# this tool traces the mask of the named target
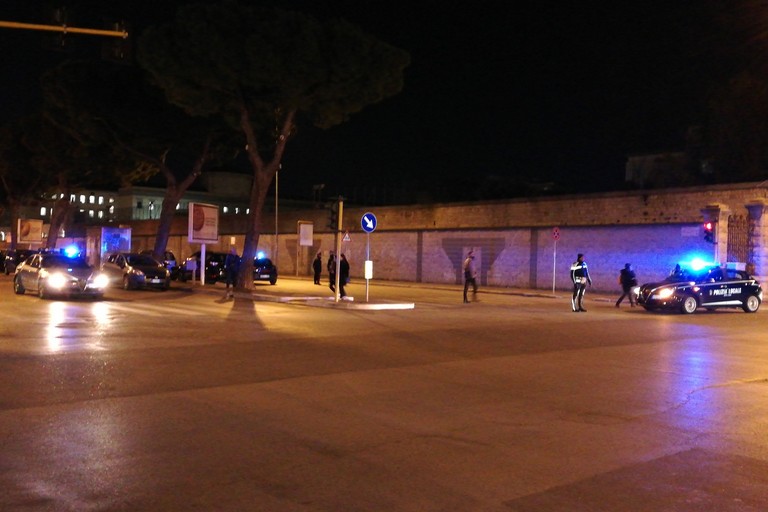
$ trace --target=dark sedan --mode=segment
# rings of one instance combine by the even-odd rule
[[[206,283],[212,284],[225,278],[224,262],[226,258],[227,254],[222,252],[206,251],[205,277]],[[180,281],[186,281],[192,279],[200,280],[200,260],[201,252],[197,251],[185,260],[179,269],[178,277]]]
[[[638,303],[647,310],[676,310],[690,315],[700,308],[710,309],[715,308],[740,308],[747,312],[753,313],[758,310],[762,301],[762,289],[759,283],[745,271],[712,265],[700,267],[676,269],[672,274],[662,281],[642,285],[639,290]]]
[[[148,255],[133,253],[111,253],[102,265],[102,272],[109,276],[112,283],[119,284],[126,290],[144,288],[158,288],[166,291],[170,286],[170,272],[164,265]]]
[[[23,294],[27,291],[36,292],[41,299],[56,296],[102,298],[109,281],[106,275],[96,272],[82,257],[69,257],[60,253],[42,253],[32,255],[16,267],[13,283],[15,294]]]
[[[7,275],[14,273],[17,267],[30,256],[38,252],[37,250],[25,249],[18,249],[14,250],[7,250],[2,261],[4,274]]]
[[[253,266],[253,278],[254,282],[261,281],[267,281],[272,285],[276,284],[278,276],[277,268],[269,258],[255,258]]]

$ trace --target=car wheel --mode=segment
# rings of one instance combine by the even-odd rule
[[[277,277],[275,276],[273,277],[271,277],[269,281],[270,285],[275,285],[277,281]]]
[[[688,295],[683,300],[681,308],[681,312],[685,314],[691,314],[695,312],[698,307],[698,303],[696,298],[692,295]]]
[[[17,294],[23,294],[25,293],[25,289],[18,278],[14,279],[14,292]]]
[[[755,295],[750,295],[747,299],[743,306],[743,310],[748,313],[752,313],[756,312],[759,308],[760,304],[760,299]]]
[[[129,279],[128,276],[124,276],[123,281],[123,289],[126,290],[130,290],[132,287]]]
[[[40,299],[46,299],[48,295],[45,289],[45,285],[43,283],[39,283],[38,288],[38,295]]]

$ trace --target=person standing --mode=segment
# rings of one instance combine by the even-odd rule
[[[637,285],[637,281],[635,273],[632,269],[630,263],[626,263],[623,269],[620,271],[619,282],[622,287],[623,292],[617,301],[615,305],[618,308],[625,297],[628,297],[631,307],[635,307],[634,297],[632,293],[632,288]]]
[[[321,285],[320,281],[322,269],[322,257],[320,252],[318,252],[314,261],[313,260],[314,283],[316,285]]]
[[[339,281],[340,297],[343,298],[346,296],[345,290],[345,286],[349,279],[350,266],[344,253],[340,254],[341,260],[339,266]]]
[[[570,270],[570,274],[573,285],[572,306],[573,312],[584,312],[588,311],[582,306],[587,284],[592,285],[591,277],[589,276],[588,267],[584,259],[584,254],[578,253],[576,261],[572,263]]]
[[[326,265],[329,276],[329,288],[335,293],[336,290],[335,286],[336,276],[336,264],[334,252],[330,251],[328,260]]]
[[[476,280],[476,271],[474,263],[474,254],[472,249],[468,253],[466,258],[463,263],[462,267],[464,275],[463,303],[469,303],[467,295],[470,284],[473,289],[473,301],[476,301],[477,292],[478,288]]]
[[[225,299],[233,297],[234,288],[240,266],[240,258],[235,247],[231,245],[229,252],[225,258],[224,264],[225,272]]]

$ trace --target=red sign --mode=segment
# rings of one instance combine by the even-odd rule
[[[559,240],[560,236],[560,232],[559,227],[554,227],[552,233],[553,238],[555,241]]]

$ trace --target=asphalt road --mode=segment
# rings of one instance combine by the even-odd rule
[[[9,277],[0,277],[0,511],[536,511],[766,511],[768,500],[768,308],[755,314],[726,310],[684,316],[613,307],[611,297],[588,296],[588,313],[572,314],[568,297],[503,290],[482,290],[477,303],[462,305],[460,287],[394,286],[372,282],[372,301],[414,302],[416,309],[371,311],[328,306],[327,299],[294,299],[330,295],[307,280],[281,279],[277,286],[259,285],[257,302],[244,295],[224,301],[221,287],[178,286],[168,292],[110,290],[104,301],[43,301],[31,295],[14,296]],[[348,288],[358,303],[364,296],[364,285],[355,282]],[[292,297],[294,303],[273,302],[278,297]]]

